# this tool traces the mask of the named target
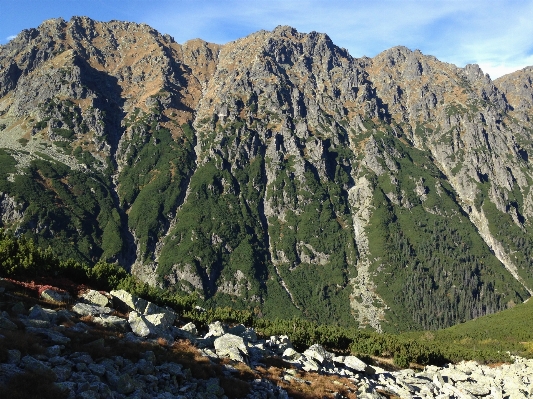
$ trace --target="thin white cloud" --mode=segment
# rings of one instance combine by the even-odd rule
[[[7,41],[9,41],[16,38],[18,36],[16,35],[11,35],[7,37],[6,40]]]

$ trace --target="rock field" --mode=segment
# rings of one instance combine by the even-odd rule
[[[168,346],[177,340],[187,340],[198,349],[198,356],[218,363],[224,357],[223,374],[236,376],[240,363],[253,370],[266,367],[265,359],[279,358],[283,360],[282,380],[310,385],[314,375],[323,375],[336,382],[349,397],[366,398],[462,398],[526,399],[533,394],[533,360],[515,358],[515,362],[494,367],[468,362],[443,367],[427,366],[422,371],[409,369],[392,372],[366,363],[354,356],[337,356],[318,345],[313,345],[301,353],[295,350],[287,336],[272,336],[267,339],[259,339],[255,331],[242,325],[228,326],[219,322],[211,323],[206,333],[201,334],[193,323],[182,324],[173,309],[160,307],[144,299],[133,296],[122,290],[105,293],[90,290],[75,300],[69,310],[62,308],[53,311],[53,300],[62,301],[69,299],[63,294],[52,289],[43,291],[41,296],[51,302],[50,308],[34,305],[29,310],[23,302],[17,302],[0,315],[0,340],[6,340],[9,332],[24,329],[26,333],[41,337],[47,345],[43,354],[24,355],[18,349],[8,349],[7,361],[0,363],[0,383],[5,384],[17,373],[31,372],[51,378],[57,386],[68,391],[68,398],[228,398],[217,377],[205,379],[194,378],[187,367],[177,362],[158,360],[153,350],[142,350],[136,362],[118,354],[109,358],[96,355],[94,349],[105,344],[103,339],[88,344],[86,353],[70,348],[72,333],[85,334],[99,326],[107,330],[117,332],[117,343],[147,344]],[[258,373],[250,382],[248,398],[289,398],[289,393]],[[332,392],[329,397],[340,398],[346,396],[339,392]],[[2,346],[9,348],[9,341],[3,341]]]

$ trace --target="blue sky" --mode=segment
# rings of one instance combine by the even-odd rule
[[[0,44],[5,44],[22,29],[36,27],[45,19],[60,17],[68,20],[72,15],[84,15],[100,21],[121,20],[146,23],[163,33],[168,33],[181,43],[194,37],[222,44],[262,29],[271,30],[278,25],[291,25],[301,32],[319,31],[327,33],[338,46],[345,47],[353,57],[372,56],[396,45],[403,45],[462,67],[468,63],[477,63],[494,78],[533,64],[533,1],[467,0],[380,0],[281,1],[223,0],[128,0],[0,0]]]

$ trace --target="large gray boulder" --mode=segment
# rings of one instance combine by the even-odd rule
[[[0,316],[0,329],[12,330],[16,330],[18,329],[17,325],[7,318]]]
[[[69,343],[70,339],[59,332],[48,328],[26,327],[26,332],[44,337],[54,344],[63,345]]]
[[[212,323],[208,326],[209,330],[207,334],[206,334],[204,338],[217,338],[222,336],[228,332],[227,326],[226,326],[219,321],[214,321],[216,322]]]
[[[103,314],[99,316],[94,317],[92,321],[104,327],[119,331],[127,331],[128,327],[128,321],[122,318],[115,316]]]
[[[232,334],[225,334],[215,339],[214,344],[215,350],[217,355],[221,357],[227,357],[233,360],[241,362],[246,362],[249,355],[248,351],[243,338]]]
[[[149,302],[144,299],[140,298],[133,295],[124,290],[114,290],[109,293],[113,297],[114,305],[118,307],[119,306],[125,307],[130,310],[133,310],[139,313],[144,314],[144,313]]]
[[[171,333],[167,319],[165,314],[161,314],[143,315],[135,311],[131,311],[128,318],[129,325],[136,336],[146,338],[162,338],[169,342],[173,342],[174,338]]]
[[[321,345],[317,344],[310,346],[307,350],[305,350],[303,354],[309,359],[312,359],[316,361],[321,364],[325,362],[326,361],[331,361],[333,357],[331,353],[326,351]]]
[[[45,289],[40,295],[42,299],[51,302],[55,304],[62,304],[67,303],[72,299],[69,293],[64,291],[60,291],[55,289]]]
[[[34,320],[41,320],[45,321],[50,322],[50,318],[48,314],[44,311],[42,307],[38,305],[36,305],[31,308],[29,313],[28,318]]]
[[[25,371],[47,376],[51,378],[55,381],[57,377],[51,368],[43,362],[34,358],[34,357],[28,355],[21,358],[21,364]]]
[[[108,297],[99,292],[95,290],[89,290],[89,291],[81,295],[80,297],[84,302],[102,307],[107,307],[110,305],[110,301]]]
[[[103,307],[86,303],[78,302],[72,307],[72,311],[77,314],[81,316],[96,316],[100,315],[109,314],[114,310],[108,307]]]
[[[140,337],[148,337],[156,334],[155,328],[152,323],[148,322],[144,316],[135,311],[130,311],[128,321],[133,333]]]
[[[198,334],[197,328],[195,324],[191,322],[190,322],[188,323],[182,327],[181,326],[181,330],[187,332],[193,336],[197,338]]]
[[[177,318],[177,314],[171,309],[167,307],[161,307],[150,302],[142,298],[137,297],[123,290],[116,290],[110,292],[116,306],[128,309],[144,315],[152,315],[163,314],[163,317],[159,316],[154,318],[162,320],[157,323],[163,323],[168,325],[167,328],[173,324]]]
[[[365,372],[368,366],[365,363],[355,356],[345,356],[341,361],[344,365],[352,370],[359,372]],[[336,362],[338,358],[337,358],[332,359]]]

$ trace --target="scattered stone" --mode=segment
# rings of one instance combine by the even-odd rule
[[[95,317],[91,320],[95,323],[108,328],[119,331],[128,331],[128,321],[122,318],[115,316],[103,314],[100,316]]]
[[[110,305],[110,301],[108,297],[95,290],[89,290],[89,291],[83,294],[80,298],[86,303],[102,307],[107,307]]]
[[[81,316],[96,316],[110,314],[114,310],[108,307],[104,307],[78,302],[72,307],[72,311],[77,314]]]
[[[51,302],[55,304],[63,304],[67,303],[71,300],[71,296],[67,292],[61,291],[54,289],[45,289],[41,294],[41,299]]]
[[[209,331],[204,338],[214,337],[215,338],[221,337],[222,335],[226,334],[228,328],[219,321],[215,321],[215,322],[211,324],[208,326],[209,330]]]
[[[282,378],[287,381],[305,384],[310,382],[298,377],[298,370],[349,377],[354,385],[350,389],[357,392],[358,399],[383,399],[387,397],[396,397],[408,399],[471,399],[475,398],[518,399],[533,397],[533,360],[515,358],[515,363],[492,368],[469,361],[443,367],[429,366],[419,373],[409,369],[391,372],[369,365],[354,356],[335,356],[320,345],[312,345],[302,354],[294,350],[288,336],[273,336],[266,340],[258,340],[254,330],[239,324],[230,328],[219,322],[212,323],[207,334],[201,337],[193,323],[177,328],[169,324],[174,312],[168,317],[167,309],[152,306],[148,301],[144,311],[165,310],[165,312],[142,314],[134,310],[130,312],[128,320],[107,314],[93,316],[93,320],[103,326],[123,331],[129,326],[134,330],[123,335],[122,342],[146,342],[157,343],[159,338],[167,339],[171,332],[179,336],[187,335],[199,349],[200,354],[213,359],[225,357],[237,362],[247,362],[252,368],[261,364],[265,357],[279,354],[295,368],[284,370]],[[56,325],[58,320],[73,317],[69,311],[63,310],[58,312],[35,305],[30,312],[30,316],[19,316],[19,320],[26,325],[26,332],[40,336],[50,342],[43,354],[22,356],[20,350],[6,350],[5,363],[0,363],[0,385],[16,374],[27,371],[49,376],[56,381],[57,386],[65,388],[72,399],[87,398],[184,398],[188,397],[223,398],[224,394],[218,379],[202,380],[192,378],[190,370],[184,370],[182,365],[170,361],[157,366],[155,351],[143,351],[136,362],[117,356],[93,359],[89,353],[103,353],[105,339],[98,339],[82,346],[83,352],[68,353],[64,346],[71,340],[60,332],[68,328]],[[247,398],[288,398],[286,392],[266,380],[250,381],[252,392]],[[231,364],[223,364],[223,373],[234,378],[239,372],[239,368]],[[67,330],[83,334],[90,328],[82,322]],[[80,303],[82,309],[110,309],[94,304]],[[0,316],[0,326],[3,321],[12,322],[5,311]],[[341,399],[343,395],[332,391],[330,396]],[[142,298],[135,298],[138,304]]]
[[[11,330],[16,330],[18,329],[17,325],[7,318],[2,316],[0,316],[0,329]]]
[[[190,322],[188,323],[182,327],[181,326],[181,330],[190,334],[195,337],[199,336],[198,335],[198,332],[196,327],[194,323]]]
[[[30,310],[28,317],[28,319],[39,320],[50,322],[50,319],[47,313],[43,310],[41,306],[37,305],[34,305]]]
[[[346,356],[343,361],[346,367],[358,372],[365,372],[367,369],[367,365],[362,361],[356,357],[354,356]]]
[[[34,357],[28,355],[21,358],[21,364],[25,371],[33,372],[34,373],[43,375],[52,378],[54,381],[57,377],[51,368],[41,361],[34,358]]]
[[[133,333],[140,337],[147,337],[152,334],[155,334],[155,330],[151,324],[146,320],[144,316],[140,314],[135,311],[131,311],[129,315],[128,321]]]
[[[305,350],[303,354],[309,359],[311,359],[315,360],[319,363],[324,363],[322,362],[330,360],[333,358],[332,354],[326,351],[321,345],[316,344]]]
[[[14,305],[13,305],[11,309],[13,313],[18,314],[22,314],[26,312],[26,310],[25,306],[22,302],[18,302]]]
[[[114,305],[117,307],[124,307],[128,310],[133,310],[139,313],[143,314],[148,304],[148,301],[137,297],[123,290],[115,290],[110,292],[110,294],[113,298]]]
[[[242,337],[227,333],[216,339],[215,338],[214,344],[215,350],[217,355],[221,357],[228,357],[232,360],[241,362],[245,362],[249,354],[246,346]]]

